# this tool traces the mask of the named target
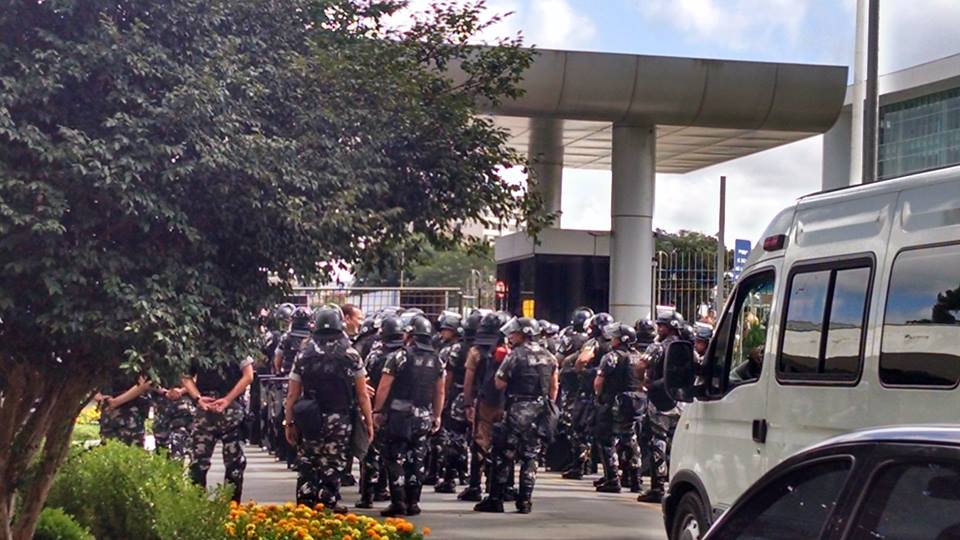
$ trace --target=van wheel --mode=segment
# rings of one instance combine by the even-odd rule
[[[706,510],[700,497],[694,490],[684,494],[677,505],[670,535],[671,540],[697,540],[704,535],[709,527],[709,523]]]

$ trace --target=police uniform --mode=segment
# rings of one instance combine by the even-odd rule
[[[205,487],[207,482],[207,474],[211,466],[211,458],[218,440],[222,443],[222,452],[225,469],[225,481],[234,487],[233,500],[241,501],[243,480],[246,463],[241,434],[241,427],[245,414],[244,398],[241,393],[222,413],[202,410],[198,407],[191,430],[191,453],[190,476],[195,483]],[[220,399],[228,395],[241,379],[243,369],[253,364],[253,360],[249,357],[239,361],[227,362],[214,367],[205,367],[196,362],[191,366],[190,374],[195,380],[196,388],[202,396]]]
[[[585,333],[576,331],[572,326],[568,326],[559,335],[558,352],[560,366],[558,406],[560,410],[559,433],[560,437],[566,440],[571,449],[571,454],[567,461],[572,464],[578,461],[574,440],[576,436],[574,422],[574,408],[577,401],[578,378],[575,368],[576,358],[588,338]]]
[[[591,451],[595,440],[596,400],[593,384],[602,358],[609,350],[609,341],[591,338],[584,345],[582,350],[593,349],[593,356],[587,364],[580,370],[576,372],[576,385],[574,402],[571,409],[571,423],[573,427],[571,442],[573,447],[574,463],[571,469],[564,477],[571,478],[581,478],[586,468],[590,466],[592,455]]]
[[[152,400],[154,412],[153,432],[157,449],[162,449],[167,451],[172,458],[183,460],[189,455],[190,441],[190,432],[196,410],[194,403],[188,394],[184,391],[179,399],[175,400],[168,399],[165,394],[167,389],[180,386],[179,379],[169,378],[163,386],[152,393]]]
[[[297,425],[301,435],[296,498],[298,503],[311,506],[319,502],[335,509],[340,499],[341,478],[348,462],[353,425],[353,416],[356,412],[355,392],[355,379],[366,377],[366,371],[359,354],[351,345],[349,339],[341,334],[331,334],[329,339],[313,338],[308,341],[296,358],[289,379],[302,383],[303,395],[294,408]],[[310,418],[306,419],[296,413],[305,405]]]
[[[651,486],[647,494],[641,494],[642,499],[650,494],[660,494],[667,479],[666,462],[655,468],[653,452],[654,446],[658,447],[661,454],[667,457],[669,442],[658,435],[669,429],[674,420],[667,413],[676,407],[676,403],[667,395],[664,382],[663,356],[668,345],[680,339],[677,335],[671,335],[666,338],[649,346],[644,354],[648,357],[648,364],[645,376],[645,384],[649,400],[642,420],[639,444],[641,449],[643,466],[651,477]]]
[[[145,442],[145,422],[148,415],[150,403],[148,396],[140,396],[122,405],[109,410],[105,405],[101,409],[101,413],[99,422],[101,440],[117,440],[125,444],[143,447]],[[101,394],[106,396],[117,397],[131,388],[139,384],[138,377],[127,374],[119,374],[108,382],[101,390]]]
[[[598,489],[602,491],[619,491],[621,485],[617,474],[622,464],[625,476],[630,482],[632,489],[639,490],[641,457],[636,435],[636,422],[645,410],[646,397],[643,391],[643,381],[642,377],[643,361],[639,352],[628,346],[622,345],[603,356],[598,372],[604,377],[602,391],[599,397],[600,411],[597,422],[598,428],[597,436],[604,467],[604,483]]]
[[[442,482],[436,486],[436,491],[444,493],[454,493],[456,486],[456,479],[465,476],[469,453],[468,432],[469,424],[467,420],[463,393],[466,370],[466,359],[470,344],[459,341],[448,345],[441,350],[440,357],[446,371],[448,379],[441,429],[441,458]]]
[[[371,508],[374,501],[385,500],[384,496],[388,485],[387,479],[388,475],[384,458],[384,437],[378,431],[374,437],[361,464],[360,493],[361,500],[356,506],[360,508]],[[387,341],[377,340],[371,344],[370,351],[365,361],[365,367],[369,385],[374,388],[378,388],[382,377],[383,369],[389,356],[403,347],[402,336],[397,336]]]
[[[502,500],[510,480],[510,472],[516,461],[520,461],[520,477],[517,504],[518,509],[529,508],[536,479],[537,460],[546,435],[540,429],[547,406],[552,378],[557,370],[556,358],[536,342],[528,342],[515,347],[497,368],[496,377],[507,383],[505,394],[507,403],[503,421],[498,425],[494,445],[494,471],[491,489],[491,500]]]
[[[287,443],[282,426],[284,417],[284,404],[288,391],[287,379],[290,375],[296,358],[305,342],[310,338],[310,331],[305,329],[296,329],[285,332],[281,337],[276,352],[281,356],[281,369],[276,380],[271,387],[274,394],[271,400],[272,405],[271,410],[274,431],[278,436],[275,449],[277,458],[287,462],[288,467],[294,467],[297,462],[297,451]]]
[[[405,507],[408,513],[417,511],[425,473],[424,467],[427,450],[427,439],[432,430],[433,418],[433,405],[437,382],[443,375],[443,367],[436,353],[429,342],[415,341],[406,347],[395,352],[388,357],[382,372],[394,377],[386,410],[385,450],[392,508]]]

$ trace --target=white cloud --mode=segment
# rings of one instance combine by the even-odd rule
[[[597,28],[588,16],[574,9],[568,0],[487,0],[485,13],[489,16],[504,16],[498,24],[493,25],[477,36],[477,43],[492,43],[501,38],[513,37],[522,29],[525,44],[533,45],[543,48],[574,48],[584,45],[594,37]],[[389,18],[388,25],[397,28],[406,28],[416,16],[429,11],[435,0],[411,0],[406,8]],[[465,4],[474,0],[451,0],[455,4]]]
[[[725,45],[734,49],[745,50],[765,46],[772,43],[785,41],[796,44],[802,36],[801,28],[807,12],[809,0],[640,0],[640,7],[643,15],[664,24],[672,26],[686,33],[688,39],[701,42],[722,41]]]
[[[878,56],[880,73],[884,73],[901,69],[954,54],[960,53],[960,0],[925,0],[921,3],[914,0],[882,0],[880,6],[880,39]]]

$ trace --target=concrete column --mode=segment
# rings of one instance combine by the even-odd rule
[[[544,198],[545,210],[549,213],[560,212],[562,200],[562,185],[564,150],[563,145],[563,119],[531,118],[529,124],[530,130],[528,152],[531,175],[537,182],[536,186]],[[559,217],[554,225],[559,227]]]
[[[822,191],[840,188],[850,185],[851,171],[852,111],[844,108],[833,127],[824,134],[822,142]]]
[[[612,161],[612,216],[610,276],[610,306],[612,315],[620,321],[632,324],[637,319],[650,317],[652,312],[652,261],[654,254],[654,242],[652,226],[655,196],[656,135],[655,127],[620,125],[613,126]]]

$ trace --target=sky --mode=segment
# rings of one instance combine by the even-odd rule
[[[491,13],[513,13],[487,36],[522,33],[525,44],[546,48],[725,59],[826,64],[851,66],[854,52],[856,0],[486,0]],[[725,234],[729,246],[736,237],[756,241],[772,217],[799,197],[819,190],[821,171],[821,137],[815,137],[683,175],[658,174],[654,226],[670,231],[684,229],[716,234],[718,227],[719,176],[727,176],[727,222]],[[960,0],[881,0],[879,66],[881,75],[960,52]],[[564,169],[562,228],[604,230],[610,227],[610,171]],[[430,3],[426,0],[413,0],[411,10]]]

